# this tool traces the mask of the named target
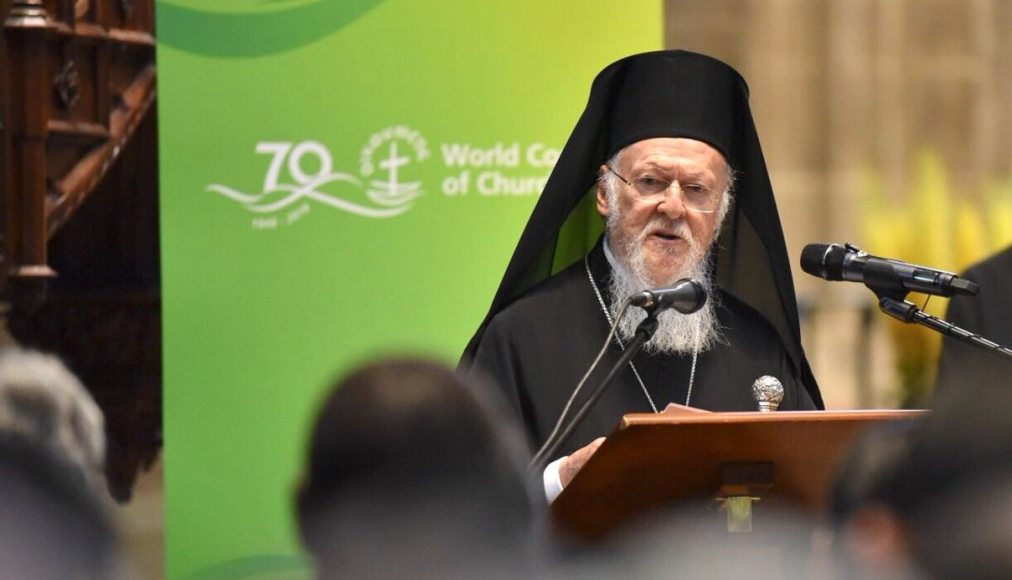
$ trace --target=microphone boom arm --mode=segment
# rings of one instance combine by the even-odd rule
[[[1012,359],[1012,350],[978,335],[965,330],[953,324],[926,313],[907,301],[876,293],[879,297],[879,305],[881,310],[892,317],[905,323],[916,323],[964,343],[970,344],[996,354]]]

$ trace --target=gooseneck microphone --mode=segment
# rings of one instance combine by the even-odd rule
[[[699,282],[689,279],[680,279],[672,287],[648,290],[630,296],[630,304],[644,309],[650,312],[656,311],[658,312],[672,308],[683,314],[690,314],[696,312],[706,303],[707,295],[704,287]]]
[[[976,284],[953,273],[917,265],[897,260],[872,256],[850,244],[843,246],[836,244],[813,243],[806,246],[801,255],[801,268],[808,274],[831,281],[845,280],[863,283],[877,293],[902,294],[917,292],[946,297],[951,297],[957,294],[975,295],[980,291]]]

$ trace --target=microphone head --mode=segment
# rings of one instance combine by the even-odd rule
[[[801,254],[800,263],[802,270],[810,275],[833,281],[843,280],[843,263],[848,250],[836,244],[813,243],[805,246]]]
[[[703,285],[696,281],[689,279],[681,279],[671,288],[660,292],[659,304],[666,308],[672,308],[683,314],[690,314],[696,312],[704,306],[707,300],[707,294]]]
[[[696,312],[706,303],[707,294],[703,285],[691,279],[681,279],[671,287],[648,290],[630,296],[628,300],[631,305],[640,307],[650,312],[658,312],[672,308],[683,314],[690,314]]]

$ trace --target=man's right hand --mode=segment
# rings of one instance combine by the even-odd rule
[[[583,466],[597,450],[604,441],[605,437],[599,437],[587,445],[571,454],[563,460],[559,467],[559,478],[564,489],[569,484]]]

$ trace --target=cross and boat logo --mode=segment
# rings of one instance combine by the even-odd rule
[[[424,193],[421,182],[404,180],[404,170],[413,163],[426,160],[430,155],[427,143],[418,131],[402,125],[386,128],[372,135],[361,150],[358,175],[334,170],[332,155],[324,144],[311,140],[298,142],[262,141],[256,144],[256,153],[270,157],[260,193],[246,193],[224,184],[214,183],[207,186],[207,190],[219,194],[240,204],[253,215],[253,226],[257,229],[275,229],[299,220],[310,211],[311,203],[320,204],[366,218],[390,218],[403,214],[411,208],[414,201]],[[315,160],[315,170],[306,171],[305,165]]]

